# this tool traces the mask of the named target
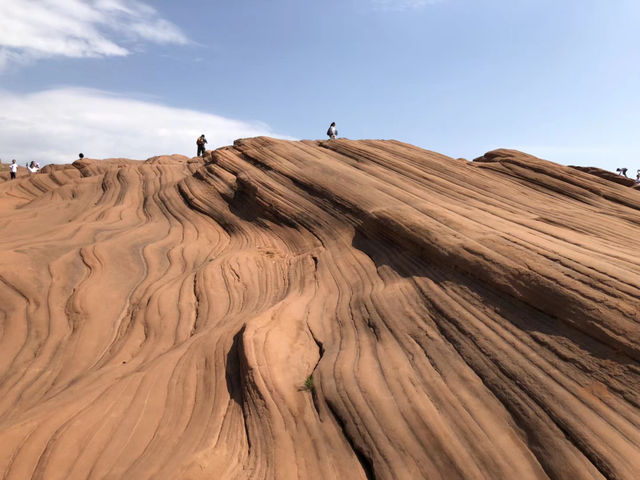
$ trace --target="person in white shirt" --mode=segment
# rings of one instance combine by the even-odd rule
[[[338,132],[336,128],[336,123],[334,122],[332,122],[327,132],[327,136],[328,135],[330,139],[335,139],[338,134]]]
[[[10,176],[12,180],[16,178],[17,170],[18,170],[18,166],[15,159],[13,159],[11,164],[10,167]]]

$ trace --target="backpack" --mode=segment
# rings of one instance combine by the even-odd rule
[[[327,131],[327,136],[331,136],[332,135],[331,128],[330,126],[329,129]]]

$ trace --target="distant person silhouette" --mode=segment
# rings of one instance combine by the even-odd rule
[[[628,178],[626,174],[627,170],[627,168],[623,168],[625,167],[621,168],[617,168],[616,171],[617,172],[621,175],[622,175],[627,178]]]
[[[79,153],[79,159],[83,159],[84,158],[84,154],[83,153]]]
[[[10,177],[12,180],[16,178],[16,177],[18,166],[15,159],[13,159],[11,164],[10,167]]]
[[[203,156],[204,158],[205,150],[205,144],[207,144],[208,143],[206,139],[204,134],[202,134],[197,140],[196,145],[197,143],[197,155],[198,157]]]
[[[335,139],[338,134],[338,132],[336,128],[336,123],[334,122],[332,122],[328,130],[327,131],[327,135],[328,135],[330,139]]]

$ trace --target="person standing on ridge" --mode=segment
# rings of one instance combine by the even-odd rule
[[[336,128],[336,123],[334,122],[332,122],[327,132],[327,136],[328,135],[330,139],[335,139],[338,134],[338,132]]]
[[[10,167],[10,177],[12,180],[16,178],[16,177],[18,166],[15,159],[13,159],[11,164]]]
[[[197,140],[196,145],[197,143],[197,154],[198,158],[200,156],[204,157],[205,151],[205,144],[207,144],[208,143],[206,139],[204,134],[202,134]]]
[[[616,172],[625,177],[628,178],[626,174],[627,170],[627,168],[623,168],[625,167],[621,168],[618,168],[617,167]]]

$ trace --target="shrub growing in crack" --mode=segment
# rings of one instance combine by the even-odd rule
[[[315,390],[313,375],[309,375],[306,379],[303,386],[301,390],[312,392],[316,391]]]

